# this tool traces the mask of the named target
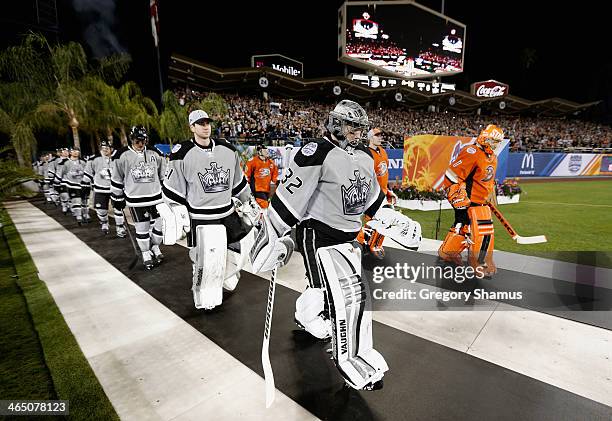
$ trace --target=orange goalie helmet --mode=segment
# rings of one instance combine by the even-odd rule
[[[493,154],[498,144],[503,140],[504,136],[503,130],[496,125],[490,123],[486,128],[482,130],[476,141],[484,150],[488,154]]]

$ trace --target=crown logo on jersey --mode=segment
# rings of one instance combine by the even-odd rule
[[[359,215],[363,213],[371,187],[371,181],[367,182],[365,177],[361,177],[358,169],[354,171],[355,179],[349,179],[350,183],[350,187],[341,186],[344,215]]]
[[[137,165],[130,169],[130,172],[133,178],[135,183],[149,183],[155,181],[155,175],[156,167],[141,161]]]
[[[224,170],[221,166],[220,168],[216,162],[211,162],[209,169],[205,169],[205,174],[198,173],[199,178],[203,186],[204,192],[209,193],[221,192],[229,189],[230,181],[230,169]]]

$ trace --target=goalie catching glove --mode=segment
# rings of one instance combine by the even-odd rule
[[[404,247],[415,251],[419,248],[422,238],[420,224],[399,212],[394,210],[389,207],[383,207],[375,214],[374,218],[366,223],[366,226],[375,230],[380,234],[385,236],[393,240]]]
[[[448,189],[447,198],[450,203],[454,209],[465,209],[470,206],[471,201],[468,196],[465,183],[460,183],[458,184],[452,184]]]
[[[261,218],[261,222],[257,228],[257,232],[254,244],[249,255],[252,266],[255,273],[270,271],[278,265],[280,267],[285,265],[289,260],[293,251],[295,246],[292,239],[288,236],[279,237],[268,217],[264,214]]]
[[[190,221],[188,211],[186,207],[182,205],[174,204],[161,203],[156,205],[158,211],[162,220],[163,243],[166,245],[174,245],[179,240],[183,238],[185,233],[190,232]]]

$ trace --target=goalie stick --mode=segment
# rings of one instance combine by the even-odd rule
[[[519,244],[534,244],[547,242],[546,236],[544,235],[525,237],[521,236],[514,230],[510,224],[497,208],[491,203],[487,203],[493,213],[498,219],[510,235],[512,239],[516,241],[518,245]]]
[[[264,374],[266,399],[266,408],[269,408],[272,404],[275,398],[275,386],[273,373],[270,361],[269,351],[270,335],[274,300],[276,279],[278,267],[278,263],[272,271],[270,280],[268,297],[263,339],[261,357]]]

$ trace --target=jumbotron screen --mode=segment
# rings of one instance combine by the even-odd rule
[[[379,73],[409,78],[453,75],[463,71],[463,63],[466,26],[460,23],[412,1],[395,2],[355,2],[345,3],[339,10],[340,33],[339,60],[357,67],[373,70]]]

